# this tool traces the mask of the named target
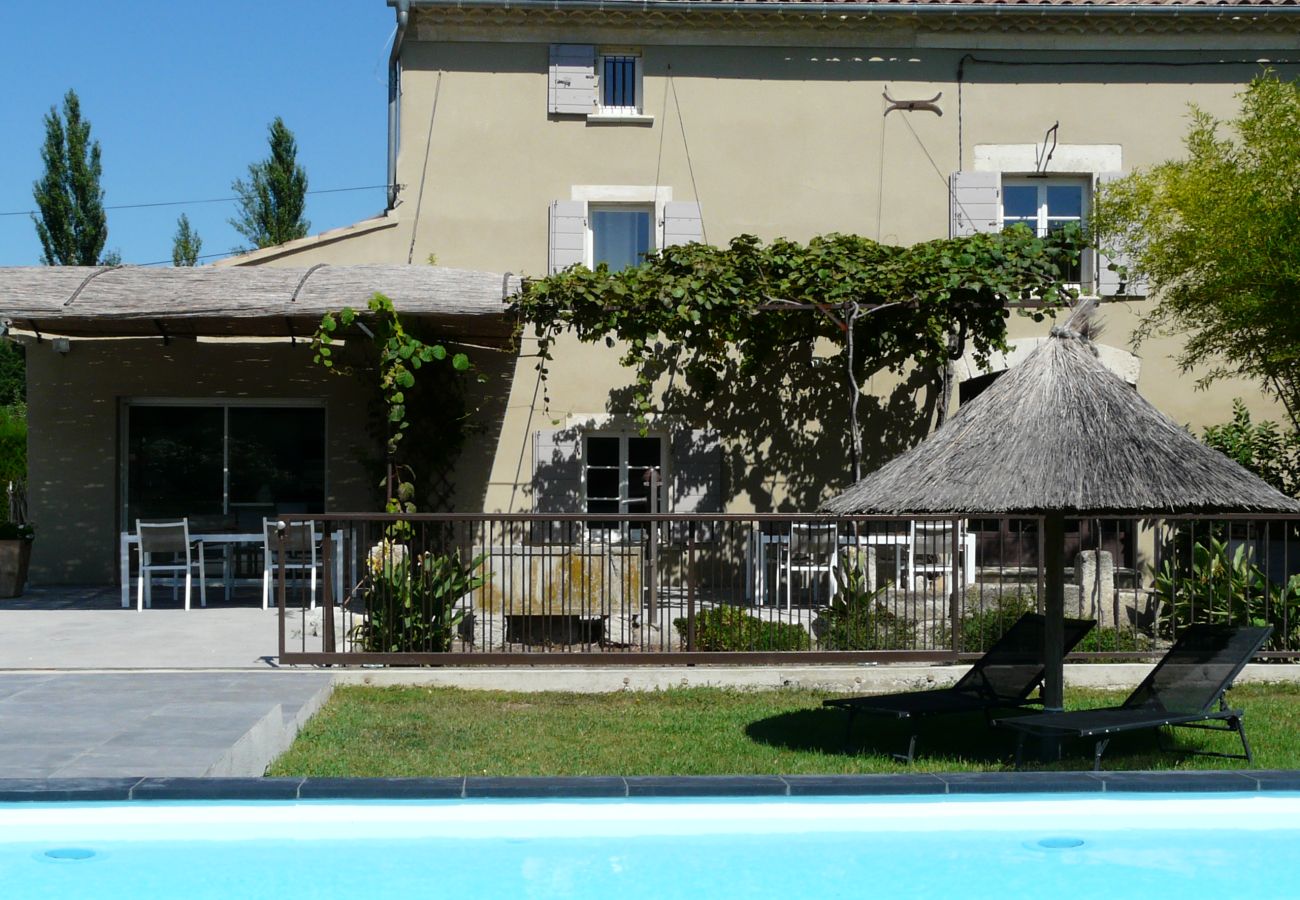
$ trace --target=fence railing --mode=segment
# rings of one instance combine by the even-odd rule
[[[691,515],[473,514],[285,516],[285,544],[271,569],[280,611],[281,658],[287,663],[344,665],[603,664],[950,661],[982,652],[1023,612],[1042,609],[1042,520],[851,517],[804,515]],[[1136,658],[1158,653],[1184,625],[1197,621],[1270,622],[1276,628],[1267,657],[1300,656],[1300,520],[1237,517],[1216,519],[1084,520],[1066,522],[1066,615],[1097,620],[1079,655]],[[315,557],[296,536],[307,522],[315,536]]]

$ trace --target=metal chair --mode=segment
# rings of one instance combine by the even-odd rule
[[[192,572],[197,568],[200,584],[200,605],[206,607],[206,582],[203,541],[190,541],[187,518],[176,522],[147,523],[137,520],[136,527],[139,538],[139,574],[137,590],[137,610],[142,611],[145,606],[151,607],[151,585],[153,574],[166,571],[172,574],[173,600],[177,595],[176,576],[184,572],[184,609],[191,609]],[[165,556],[164,561],[155,561],[155,555]],[[197,543],[197,561],[192,551]]]
[[[288,573],[308,574],[310,583],[310,608],[315,609],[318,557],[318,538],[313,521],[289,524],[270,518],[263,518],[264,539],[263,609],[269,608],[272,576],[282,570]]]
[[[784,548],[784,559],[778,568],[778,575],[783,569],[785,576],[786,609],[792,608],[793,593],[792,586],[794,574],[798,573],[808,576],[826,575],[828,583],[827,599],[833,597],[838,589],[835,573],[838,562],[838,536],[836,526],[832,523],[791,523],[790,541]],[[814,606],[817,598],[817,590],[813,588]]]

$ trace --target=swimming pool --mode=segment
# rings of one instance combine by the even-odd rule
[[[1263,793],[1206,795],[1132,794],[1110,799],[1092,794],[1043,796],[537,801],[482,800],[395,802],[0,804],[0,884],[6,900],[33,897],[348,897],[367,896],[476,898],[517,897],[641,898],[1012,897],[1030,894],[1055,897],[1279,897],[1300,895],[1300,877],[1288,863],[1300,841],[1300,793]]]

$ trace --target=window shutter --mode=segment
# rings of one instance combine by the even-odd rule
[[[557,200],[551,204],[549,221],[548,262],[549,273],[556,273],[574,265],[585,263],[586,221],[586,204],[582,201],[565,201]]]
[[[997,172],[958,171],[950,174],[949,182],[950,220],[949,237],[957,237],[980,233],[997,232],[1000,218],[1001,194],[1001,175]]]
[[[681,429],[674,432],[671,439],[672,484],[670,489],[671,511],[675,513],[705,513],[722,512],[723,504],[722,475],[722,448],[717,433],[709,431]]]
[[[550,60],[548,74],[548,113],[567,115],[588,115],[596,110],[596,96],[595,49],[593,45],[563,44],[552,44],[550,48]]]
[[[581,464],[579,449],[580,433],[574,428],[552,430],[540,430],[534,433],[533,500],[534,512],[572,513],[582,511]]]
[[[1101,297],[1129,296],[1144,297],[1148,294],[1148,285],[1144,279],[1122,280],[1120,273],[1109,268],[1111,264],[1122,267],[1130,265],[1129,257],[1122,254],[1110,256],[1095,251],[1096,269],[1096,294]],[[1106,183],[1123,177],[1127,173],[1115,172],[1097,174],[1097,183],[1098,187]]]
[[[664,205],[663,242],[664,247],[703,241],[704,237],[701,210],[698,202],[669,202]]]

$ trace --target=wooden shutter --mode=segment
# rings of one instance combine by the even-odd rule
[[[980,233],[990,233],[998,231],[1001,209],[1001,175],[997,172],[958,171],[951,173],[949,180],[950,222],[949,237],[957,237]]]
[[[1119,267],[1127,267],[1131,263],[1125,254],[1110,256],[1094,251],[1095,267],[1095,282],[1097,295],[1103,297],[1128,296],[1145,297],[1148,292],[1148,286],[1145,280],[1125,277],[1122,281],[1120,273],[1109,268],[1113,264]],[[1128,173],[1110,172],[1097,174],[1097,186],[1122,178]]]
[[[552,44],[550,48],[550,60],[548,74],[548,113],[566,115],[588,115],[595,111],[596,99],[595,48],[591,45],[565,44]]]
[[[680,429],[672,434],[670,451],[673,475],[670,493],[671,511],[675,513],[707,513],[723,511],[722,469],[722,448],[717,433],[709,431]]]
[[[574,265],[585,264],[586,223],[586,204],[582,201],[564,201],[558,200],[553,202],[550,209],[548,251],[548,273],[556,273]]]
[[[663,247],[697,242],[703,242],[704,238],[701,210],[698,202],[667,202],[664,207],[663,236]]]
[[[579,445],[581,434],[576,428],[541,430],[534,433],[533,488],[533,507],[535,512],[582,512],[582,478]]]

